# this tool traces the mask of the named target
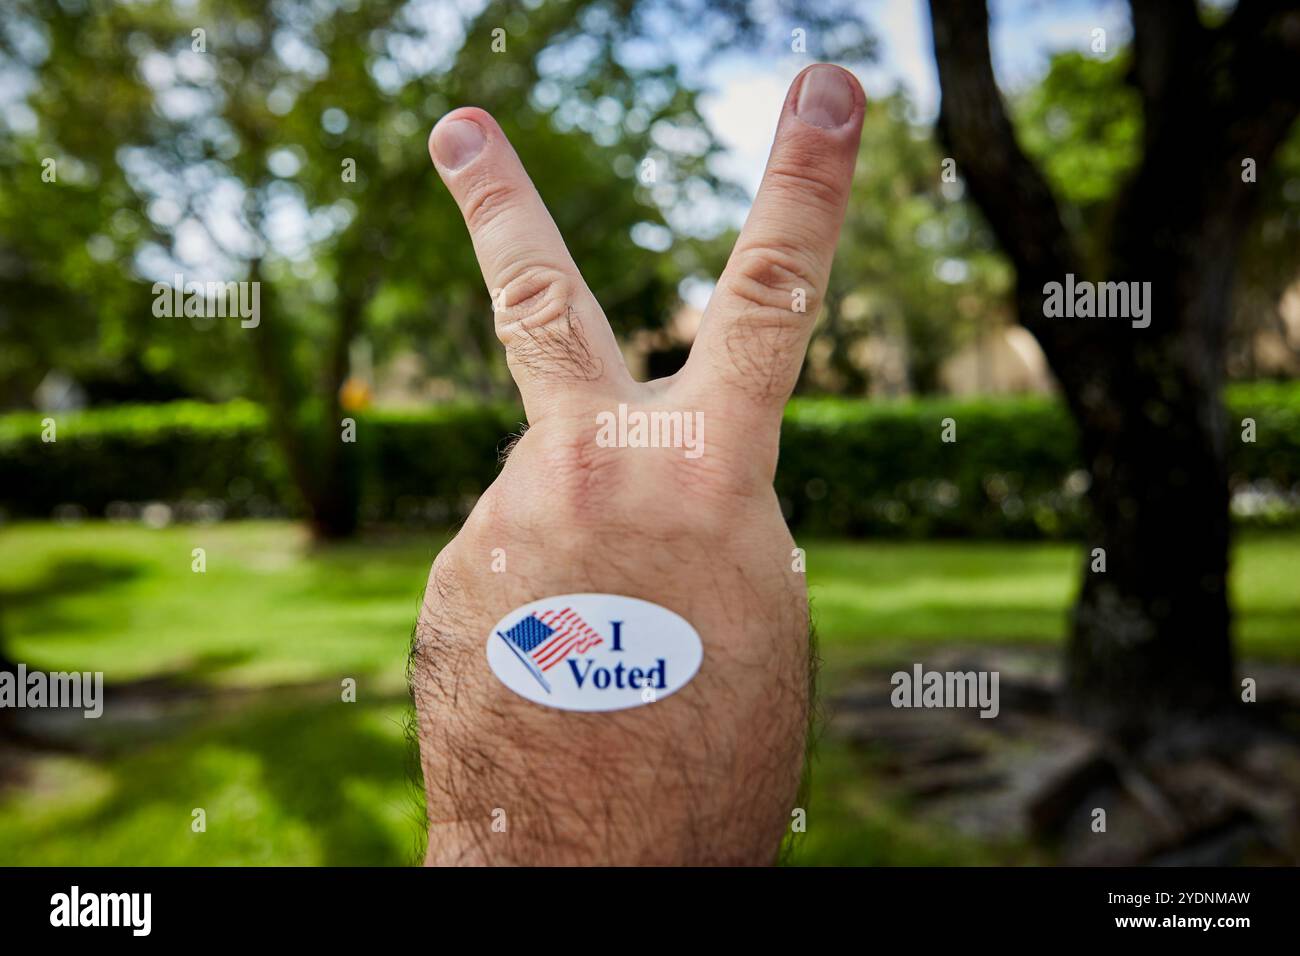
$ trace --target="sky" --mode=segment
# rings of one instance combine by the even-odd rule
[[[718,172],[744,186],[752,195],[760,181],[775,130],[780,105],[791,80],[813,59],[792,53],[781,59],[751,54],[738,54],[719,59],[705,77],[711,92],[701,99],[702,112],[730,153],[718,163]],[[1095,28],[1106,30],[1107,50],[1117,49],[1130,38],[1128,4],[1121,0],[991,0],[991,41],[995,71],[1002,89],[1012,91],[1034,82],[1045,73],[1051,53],[1066,49],[1090,49]],[[869,97],[887,95],[901,85],[908,91],[922,120],[932,121],[937,114],[939,95],[926,0],[863,0],[868,18],[875,29],[880,55],[877,63],[854,71]]]

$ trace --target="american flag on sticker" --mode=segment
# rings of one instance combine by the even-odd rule
[[[583,654],[602,642],[603,638],[569,607],[558,610],[534,611],[506,630],[497,632],[548,693],[552,690],[543,673],[560,663],[572,654]]]

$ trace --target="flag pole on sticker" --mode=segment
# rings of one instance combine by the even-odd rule
[[[530,672],[548,694],[551,692],[550,686],[542,675],[539,669],[532,662],[526,654],[520,650],[518,645],[513,642],[508,636],[500,631],[496,631],[497,635],[501,637]]]
[[[556,610],[535,611],[521,619],[506,631],[497,632],[549,695],[552,689],[542,674],[574,654],[584,654],[596,645],[603,643],[603,638],[569,606]]]

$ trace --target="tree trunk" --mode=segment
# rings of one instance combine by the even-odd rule
[[[291,331],[286,328],[275,301],[273,284],[263,282],[260,259],[250,262],[249,281],[261,283],[262,318],[257,328],[249,331],[256,366],[261,383],[271,434],[281,453],[295,488],[310,513],[314,513],[316,473],[312,463],[309,443],[305,439],[299,416],[305,392],[293,365]]]
[[[0,674],[9,674],[13,676],[9,679],[17,681],[17,662],[10,658],[7,652],[7,641],[5,633],[3,604],[0,600]],[[12,736],[16,719],[17,711],[9,708],[0,708],[0,743]]]
[[[342,441],[341,388],[349,372],[349,353],[360,327],[365,299],[341,293],[337,328],[328,353],[320,387],[323,392],[316,416],[304,421],[309,393],[293,364],[291,330],[287,328],[273,301],[273,286],[263,285],[264,318],[258,328],[250,331],[273,436],[285,460],[293,483],[307,510],[314,538],[334,541],[352,536],[358,528],[361,478],[358,445],[364,439],[359,434],[357,444]],[[261,263],[255,260],[250,267],[250,280],[261,281]]]
[[[1109,374],[1071,390],[1085,460],[1092,478],[1089,494],[1091,513],[1081,593],[1073,615],[1067,658],[1070,702],[1084,720],[1125,736],[1157,734],[1168,721],[1218,714],[1230,705],[1233,661],[1226,583],[1230,526],[1226,458],[1227,424],[1220,396],[1223,355],[1203,339],[1185,332],[1153,335],[1151,342],[1115,342]],[[1226,288],[1209,288],[1204,278],[1185,274],[1162,274],[1137,263],[1131,272],[1152,277],[1153,305],[1160,320],[1171,324],[1175,311],[1187,316],[1202,310],[1227,314]],[[1156,290],[1181,290],[1171,302],[1156,298]],[[1116,330],[1134,337],[1153,332],[1156,319],[1150,328]]]
[[[350,352],[361,325],[364,296],[345,290],[339,301],[339,321],[327,363],[324,384],[326,412],[321,426],[319,464],[311,503],[313,532],[318,539],[337,540],[352,537],[358,528],[361,486],[361,466],[358,448],[365,437],[358,434],[356,442],[344,442],[343,437],[343,419],[346,413],[341,404],[341,392],[350,372]]]
[[[1119,196],[1103,271],[1110,281],[1149,283],[1148,328],[1134,328],[1126,318],[1058,318],[1044,314],[1045,283],[1095,279],[1065,227],[1046,179],[1019,147],[992,72],[986,4],[965,0],[930,0],[941,95],[940,129],[974,198],[1016,269],[1019,319],[1039,340],[1080,429],[1082,451],[1091,475],[1088,547],[1067,652],[1068,702],[1082,718],[1123,738],[1141,739],[1224,714],[1233,703],[1233,663],[1227,585],[1230,528],[1226,452],[1232,434],[1221,401],[1226,337],[1237,258],[1257,193],[1240,177],[1242,158],[1254,159],[1261,173],[1300,111],[1300,83],[1296,82],[1300,12],[1269,4],[1239,5],[1221,26],[1205,28],[1192,0],[1133,0],[1133,63],[1130,79],[1143,97],[1145,150],[1137,173]]]
[[[1215,160],[1220,144],[1206,145],[1207,131],[1197,113],[1206,99],[1193,87],[1168,100],[1167,82],[1136,71],[1140,82],[1148,84],[1147,104],[1163,103],[1160,114],[1148,120],[1143,163],[1118,198],[1108,250],[1111,280],[1149,283],[1148,328],[1133,328],[1128,321],[1092,333],[1085,374],[1075,374],[1068,356],[1053,357],[1080,425],[1082,451],[1092,477],[1088,560],[1079,601],[1075,609],[1067,658],[1070,701],[1087,720],[1117,732],[1149,737],[1182,720],[1213,719],[1232,706],[1233,655],[1227,585],[1230,532],[1227,444],[1232,437],[1221,397],[1233,287],[1240,247],[1252,214],[1249,189],[1242,184],[1234,155]],[[1161,48],[1180,37],[1180,28],[1146,23],[1138,15],[1139,54],[1161,61],[1172,52]],[[1205,41],[1198,25],[1185,26],[1191,57]],[[1093,571],[1094,548],[1105,549],[1106,571]]]

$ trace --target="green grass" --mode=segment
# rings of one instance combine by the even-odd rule
[[[955,832],[942,832],[910,815],[906,803],[888,795],[888,788],[872,784],[878,770],[869,757],[844,747],[824,743],[815,748],[811,762],[813,781],[808,795],[806,831],[793,839],[788,862],[797,866],[924,866],[955,865],[972,866],[1017,865],[1035,862],[1034,849],[1018,844],[983,843]]]
[[[102,670],[114,681],[176,673],[225,685],[245,686],[366,674],[382,679],[387,690],[401,687],[402,663],[430,564],[445,539],[433,537],[347,544],[314,549],[297,525],[251,522],[154,530],[140,527],[88,524],[73,528],[28,523],[0,533],[0,594],[12,652],[21,660],[39,661],[43,667]],[[206,572],[192,571],[195,548],[205,550]]]
[[[314,549],[294,524],[248,523],[151,530],[137,526],[20,524],[0,531],[0,619],[11,656],[42,669],[103,670],[111,684],[161,676],[215,690],[220,706],[201,707],[174,720],[105,721],[76,727],[88,748],[31,761],[22,780],[0,793],[0,864],[405,864],[418,847],[418,801],[407,775],[403,674],[406,651],[429,565],[444,539],[434,536],[384,538]],[[833,689],[858,665],[927,642],[967,640],[1059,644],[1082,556],[1073,545],[1006,543],[862,543],[803,541],[824,666],[823,686]],[[877,794],[868,758],[824,742],[813,765],[807,832],[796,844],[794,863],[975,863],[1024,861],[1026,848],[981,846],[917,825],[902,806]],[[1238,636],[1244,655],[1300,660],[1300,533],[1244,539],[1233,559]],[[358,703],[340,704],[337,690],[345,676],[357,679]],[[206,549],[207,573],[191,571],[193,548]],[[191,831],[193,809],[206,810],[207,831]]]
[[[402,723],[404,704],[389,700],[376,703],[267,704],[231,718],[219,719],[177,736],[116,746],[111,760],[100,762],[58,756],[41,761],[32,780],[0,807],[0,863],[55,865],[378,865],[408,863],[417,860],[420,810],[416,789],[408,777]],[[196,808],[206,813],[204,833],[193,831]]]

